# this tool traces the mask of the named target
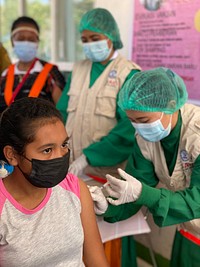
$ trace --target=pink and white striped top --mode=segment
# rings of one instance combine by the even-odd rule
[[[78,178],[72,174],[68,174],[64,180],[58,185],[47,190],[47,194],[41,203],[34,209],[30,210],[23,207],[9,194],[4,185],[3,180],[0,180],[0,267],[6,267],[71,267],[69,266],[78,267],[84,266],[82,259],[83,242],[84,238],[80,215],[81,211],[80,192]]]

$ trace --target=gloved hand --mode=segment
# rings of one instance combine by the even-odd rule
[[[139,197],[141,193],[142,189],[142,183],[121,169],[118,169],[118,171],[119,175],[125,180],[121,180],[112,176],[108,174],[106,176],[108,182],[105,187],[106,190],[111,197],[118,198],[115,200],[109,197],[107,197],[108,202],[114,205],[118,205],[122,204],[136,201]]]
[[[68,172],[73,174],[77,176],[81,175],[83,172],[83,171],[88,164],[88,163],[84,154],[82,154],[82,155],[72,162],[72,163],[69,167],[69,168]]]
[[[88,186],[91,196],[94,202],[94,209],[96,214],[98,215],[102,215],[107,210],[108,206],[108,202],[102,191],[100,187],[96,186]]]

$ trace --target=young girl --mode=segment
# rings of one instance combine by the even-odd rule
[[[109,267],[105,257],[93,210],[93,204],[86,185],[74,175],[68,173],[69,160],[68,137],[63,123],[59,113],[51,102],[38,98],[27,97],[13,102],[2,114],[0,120],[0,160],[3,160],[14,167],[14,171],[6,177],[0,180],[0,267],[15,267],[22,266],[31,267],[50,266],[78,267],[82,266],[95,267],[102,266]]]

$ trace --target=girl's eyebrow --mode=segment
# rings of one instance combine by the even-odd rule
[[[47,147],[51,147],[55,145],[54,143],[49,143],[44,145],[43,145],[37,149],[41,150],[39,149],[45,149]]]
[[[50,146],[51,147],[55,145],[55,143],[49,143],[45,144],[40,147],[39,148],[39,149],[43,149]],[[62,142],[64,143],[68,141],[69,139],[69,137],[68,137]]]

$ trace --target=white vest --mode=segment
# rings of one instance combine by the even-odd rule
[[[181,108],[182,124],[179,146],[176,163],[173,172],[170,177],[168,169],[166,162],[164,152],[161,146],[161,142],[146,142],[143,138],[136,134],[137,141],[141,151],[144,157],[152,162],[154,166],[156,175],[161,182],[166,185],[167,188],[173,191],[182,190],[190,186],[190,180],[193,168],[193,164],[200,153],[200,108],[196,106],[190,104],[186,104]],[[181,224],[180,227],[191,232],[200,238],[200,219],[196,219],[191,221],[187,222]]]
[[[106,68],[95,82],[91,88],[89,88],[92,63],[91,61],[87,60],[82,61],[75,64],[73,69],[70,89],[68,93],[69,97],[69,102],[67,110],[68,115],[66,127],[70,140],[70,145],[72,149],[72,160],[74,160],[82,154],[82,150],[91,144],[100,140],[104,136],[106,136],[113,127],[117,124],[116,115],[117,96],[120,89],[128,75],[132,69],[140,69],[140,67],[119,55],[106,67]]]

